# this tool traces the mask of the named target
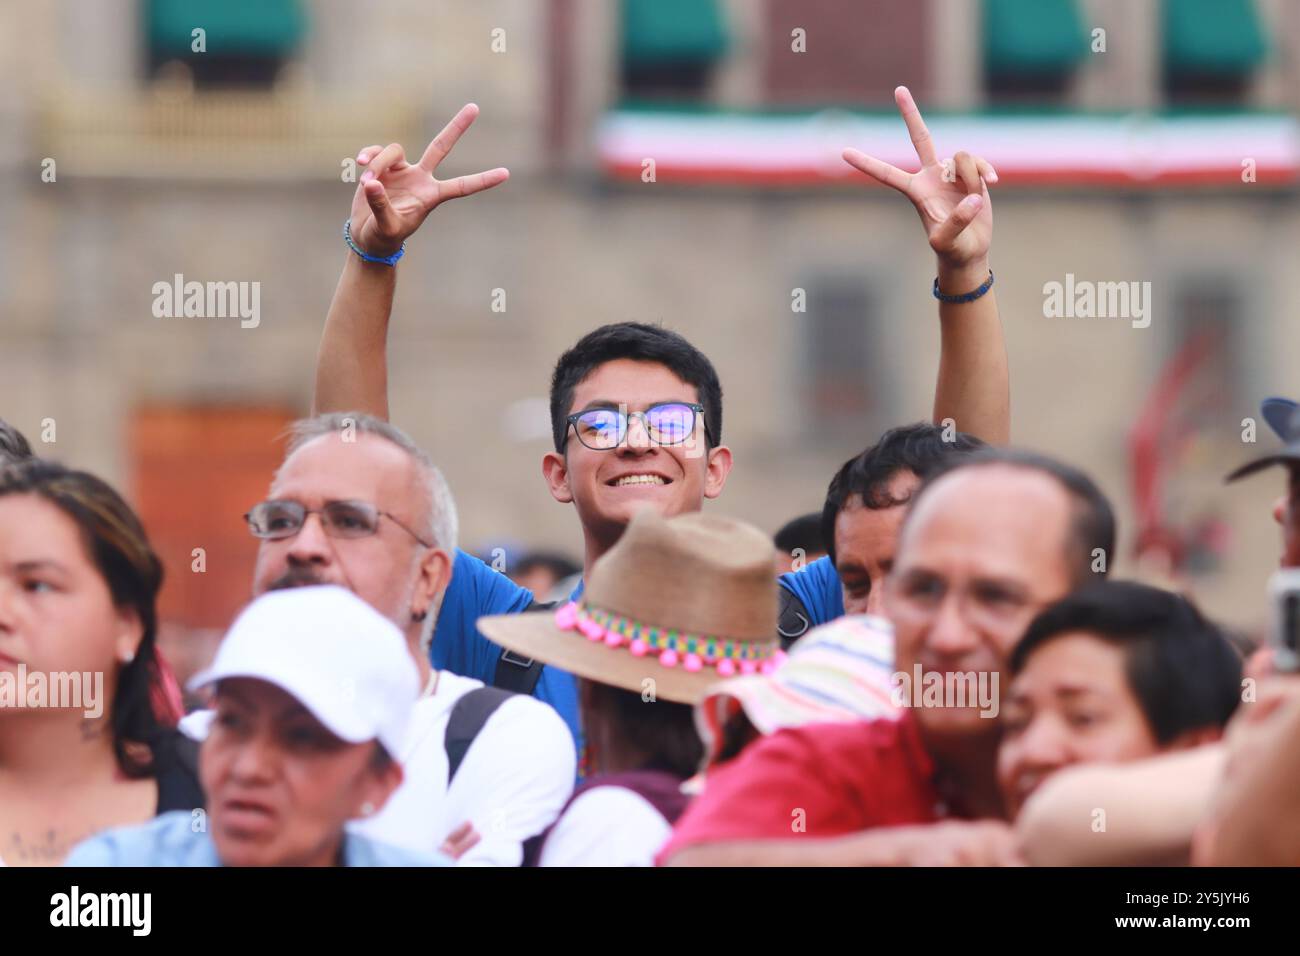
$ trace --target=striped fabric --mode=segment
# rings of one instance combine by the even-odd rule
[[[941,150],[963,149],[986,158],[999,171],[999,189],[1019,185],[1160,186],[1215,185],[1226,189],[1242,184],[1243,160],[1249,157],[1256,182],[1292,186],[1300,177],[1300,121],[1289,114],[1245,111],[1236,113],[1173,112],[1165,114],[1036,113],[927,114],[928,127]],[[872,182],[841,160],[841,150],[849,145],[909,171],[917,167],[915,152],[893,112],[853,112],[833,109],[803,113],[647,110],[626,108],[606,113],[596,133],[601,166],[611,177],[640,180],[646,157],[654,157],[657,182],[785,187],[848,182],[860,186]]]
[[[697,708],[697,721],[710,761],[717,752],[725,723],[742,708],[755,729],[766,735],[785,728],[812,723],[856,721],[898,716],[901,712],[891,703],[891,676],[894,670],[894,642],[891,624],[879,617],[860,615],[843,617],[813,630],[789,648],[787,660],[769,676],[754,675],[721,682],[711,690]]]

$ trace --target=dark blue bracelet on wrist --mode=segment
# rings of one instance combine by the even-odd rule
[[[360,258],[368,262],[393,266],[404,255],[405,245],[404,241],[397,252],[387,257],[379,257],[368,254],[359,248],[354,242],[350,233],[350,218],[344,222],[343,235],[347,246]]]
[[[935,277],[933,288],[933,296],[943,302],[956,304],[967,303],[979,299],[991,289],[994,283],[994,276],[991,269],[987,280],[974,291],[957,295],[950,295],[941,293],[939,287],[939,278]]]

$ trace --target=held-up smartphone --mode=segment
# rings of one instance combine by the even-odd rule
[[[1274,652],[1274,667],[1279,673],[1300,673],[1300,568],[1284,568],[1274,573],[1270,579],[1269,588],[1273,618],[1270,630],[1270,642]]]

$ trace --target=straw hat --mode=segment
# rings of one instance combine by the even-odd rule
[[[637,513],[615,546],[594,564],[580,602],[571,602],[552,612],[481,617],[477,626],[489,639],[510,650],[604,684],[638,692],[653,688],[654,697],[693,705],[721,678],[771,672],[783,657],[777,638],[777,585],[771,571],[771,539],[757,528],[730,518],[693,513],[666,519],[651,509]]]

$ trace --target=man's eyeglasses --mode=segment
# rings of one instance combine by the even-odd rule
[[[987,582],[972,582],[961,588],[952,588],[947,581],[929,574],[912,574],[899,577],[891,576],[887,581],[887,606],[894,621],[916,626],[928,625],[936,617],[947,598],[951,596],[958,602],[958,609],[966,623],[983,632],[995,634],[1019,633],[1045,604],[1013,590]]]
[[[331,537],[350,539],[374,535],[378,530],[380,517],[387,517],[425,547],[434,547],[390,513],[378,509],[369,503],[360,501],[331,501],[319,509],[308,509],[299,502],[290,500],[272,500],[257,504],[244,517],[252,534],[257,538],[274,540],[292,537],[300,531],[308,514],[319,514],[324,532]]]
[[[568,416],[566,422],[572,427],[583,445],[594,450],[608,450],[618,447],[626,440],[630,419],[639,419],[651,443],[657,445],[673,445],[685,443],[695,432],[697,416],[703,413],[704,407],[700,404],[672,402],[655,405],[642,412],[628,411],[624,408],[594,408]],[[712,441],[706,421],[704,435]]]

